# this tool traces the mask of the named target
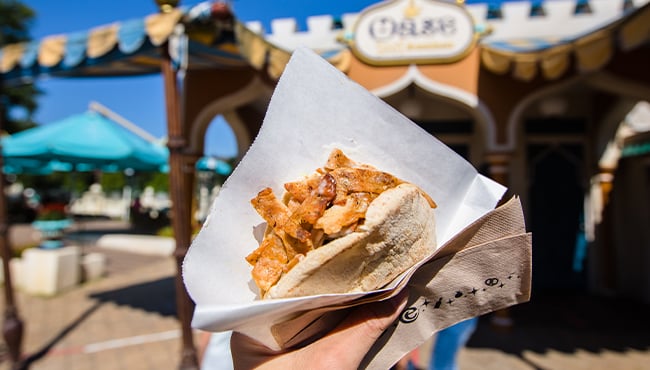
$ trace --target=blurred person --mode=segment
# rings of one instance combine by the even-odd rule
[[[199,352],[200,366],[201,370],[234,370],[232,356],[230,348],[230,341],[232,332],[228,331],[229,332],[219,332],[215,333],[209,332],[202,332],[199,338],[199,343],[198,348]]]
[[[23,196],[25,200],[26,205],[30,208],[33,209],[37,209],[40,207],[41,203],[41,199],[39,194],[32,188],[26,188],[23,192]]]
[[[466,344],[476,329],[478,322],[478,317],[474,317],[458,323],[440,331],[436,335],[429,366],[429,370],[458,370],[458,366],[457,362],[459,352]]]
[[[36,218],[39,210],[41,206],[41,199],[39,194],[32,188],[27,188],[22,191],[21,203],[18,208],[17,212],[21,213],[23,217],[19,217],[19,219],[24,222],[33,222]]]
[[[402,357],[390,370],[417,370],[423,368],[419,364],[418,353],[418,349],[416,349]]]
[[[459,352],[466,344],[476,329],[478,318],[474,317],[458,323],[442,330],[435,334],[431,351],[431,356],[428,361],[428,365],[422,362],[418,352],[422,349],[417,349],[404,356],[393,368],[393,370],[415,370],[419,369],[438,370],[458,370],[458,366],[457,361]]]

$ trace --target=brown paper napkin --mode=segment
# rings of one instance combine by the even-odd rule
[[[528,301],[530,296],[531,264],[531,235],[526,233],[519,198],[513,198],[502,206],[484,216],[468,227],[441,248],[393,290],[379,295],[366,297],[346,305],[326,307],[305,312],[290,320],[277,324],[272,328],[274,337],[282,348],[304,345],[330,331],[347,313],[348,309],[363,304],[389,298],[396,295],[405,285],[409,292],[409,304],[395,324],[386,331],[367,355],[363,366],[372,369],[386,369],[406,354],[420,345],[437,332],[458,322],[516,304]]]

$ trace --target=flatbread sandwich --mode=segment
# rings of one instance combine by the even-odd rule
[[[263,189],[250,202],[267,224],[264,237],[259,246],[245,258],[253,266],[252,275],[263,299],[371,291],[383,287],[436,249],[435,221],[434,214],[435,202],[420,188],[366,164],[360,164],[350,159],[340,149],[333,149],[324,167],[301,180],[284,184],[286,193],[279,199],[270,188]]]

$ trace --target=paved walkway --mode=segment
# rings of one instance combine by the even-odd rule
[[[31,369],[172,369],[179,359],[178,323],[174,316],[175,312],[173,280],[175,264],[171,258],[133,255],[123,252],[105,250],[101,253],[107,253],[112,272],[106,277],[93,282],[89,282],[54,297],[36,297],[17,292],[18,307],[25,323],[24,352],[26,356],[37,355],[40,351],[50,348],[49,352],[32,364]],[[120,265],[123,260],[128,265]]]
[[[618,298],[608,298],[556,293],[552,294],[534,293],[530,302],[510,308],[510,314],[515,324],[511,331],[494,331],[488,317],[482,317],[478,329],[459,358],[462,370],[499,369],[534,370],[538,369],[561,370],[650,370],[650,305]]]
[[[175,314],[174,284],[175,264],[171,257],[146,255],[100,248],[93,244],[93,228],[85,224],[86,250],[104,253],[108,256],[108,275],[52,297],[36,297],[17,292],[18,307],[25,324],[23,351],[26,356],[38,357],[29,368],[35,370],[54,370],[177,369],[180,359],[180,333]],[[555,370],[573,369],[598,370],[650,370],[650,333],[649,306],[623,300],[563,295],[536,295],[531,302],[512,309],[511,314],[515,321],[513,329],[505,333],[491,329],[489,317],[483,317],[467,348],[460,353],[460,370],[544,369]],[[27,228],[10,232],[15,243],[25,243],[35,235]],[[97,233],[124,231],[123,226],[103,224]],[[0,364],[0,370],[10,369],[5,359]]]
[[[175,317],[175,304],[174,279],[176,264],[172,257],[139,254],[96,247],[93,242],[103,233],[128,232],[128,225],[112,222],[86,223],[71,236],[83,246],[85,252],[99,252],[107,255],[107,275],[95,281],[90,281],[52,297],[36,297],[16,291],[18,310],[25,324],[23,348],[24,357],[34,359],[29,369],[90,369],[97,370],[120,369],[175,369],[180,360],[180,335],[179,324]],[[39,239],[38,233],[22,224],[11,228],[10,235],[13,245],[25,245]],[[0,365],[2,370],[11,368],[5,359]]]

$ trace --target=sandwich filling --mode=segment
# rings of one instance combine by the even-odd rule
[[[333,149],[324,167],[316,169],[315,173],[301,180],[284,184],[286,192],[282,199],[278,198],[270,188],[263,189],[250,202],[267,224],[267,229],[264,237],[258,248],[245,258],[253,267],[252,276],[263,297],[285,275],[300,262],[304,260],[308,253],[362,229],[366,219],[366,213],[371,203],[386,191],[407,183],[388,173],[379,170],[367,164],[360,164],[350,159],[340,149]],[[437,204],[425,193],[417,188],[418,194],[430,208],[435,208]]]

